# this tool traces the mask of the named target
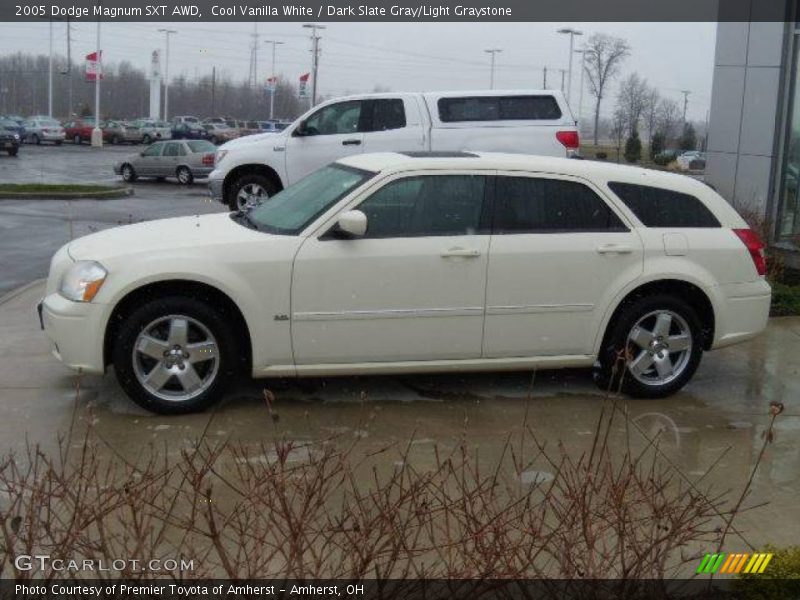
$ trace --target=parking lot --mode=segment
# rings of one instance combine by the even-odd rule
[[[52,358],[35,316],[34,305],[43,292],[42,282],[51,254],[70,238],[125,223],[172,216],[222,211],[224,207],[208,202],[203,182],[184,188],[173,182],[160,183],[136,182],[134,196],[125,199],[93,201],[0,200],[0,255],[2,259],[0,322],[0,448],[20,450],[28,440],[53,449],[59,432],[67,431],[76,417],[81,424],[91,420],[105,443],[102,452],[133,457],[145,443],[163,444],[173,455],[204,431],[214,438],[252,444],[277,437],[311,442],[335,434],[359,441],[369,451],[415,439],[413,457],[423,465],[432,459],[432,446],[454,447],[464,438],[485,457],[499,456],[509,432],[517,431],[525,416],[542,439],[576,456],[589,449],[603,397],[585,370],[536,373],[524,373],[289,380],[243,381],[215,413],[168,418],[151,415],[136,407],[120,390],[111,372],[104,377],[77,377]],[[765,335],[749,343],[708,354],[693,381],[679,394],[659,401],[625,400],[630,419],[639,425],[632,435],[658,437],[660,447],[686,477],[731,493],[732,502],[746,483],[759,451],[771,401],[783,402],[787,410],[778,419],[776,440],[767,450],[746,505],[769,504],[744,514],[737,526],[752,544],[774,543],[782,546],[796,542],[800,520],[800,445],[795,437],[800,429],[800,318],[773,319]],[[104,182],[115,180],[110,167],[119,155],[136,151],[136,147],[90,148],[65,145],[59,148],[24,146],[18,159],[0,158],[0,177],[3,181]],[[275,394],[278,422],[271,419],[263,397],[264,388]],[[704,474],[725,453],[709,476]]]

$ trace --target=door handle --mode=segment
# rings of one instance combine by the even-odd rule
[[[345,146],[352,145],[361,145],[361,140],[356,139],[353,139],[349,140],[344,140],[341,144]]]
[[[442,251],[441,257],[446,258],[453,257],[472,258],[476,258],[480,256],[480,251],[476,249],[472,249],[460,247],[455,247]]]
[[[607,244],[596,247],[596,251],[600,254],[629,254],[633,252],[633,248],[627,245],[611,244]]]

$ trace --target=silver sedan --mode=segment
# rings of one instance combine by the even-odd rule
[[[118,162],[114,166],[114,172],[122,177],[126,182],[131,182],[140,177],[153,177],[157,179],[164,179],[168,177],[175,177],[179,183],[187,185],[193,183],[194,179],[207,177],[213,169],[216,146],[205,140],[181,140],[179,141],[162,141],[154,143],[139,153],[128,156]]]

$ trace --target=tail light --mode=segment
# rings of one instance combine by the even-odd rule
[[[579,135],[577,131],[573,130],[565,130],[561,131],[556,131],[556,139],[568,150],[579,150]]]
[[[205,154],[202,158],[202,164],[208,166],[213,166],[214,164],[214,154]]]
[[[757,272],[759,276],[764,276],[766,272],[765,244],[761,240],[757,234],[751,229],[733,229],[733,231],[746,247],[750,254]]]

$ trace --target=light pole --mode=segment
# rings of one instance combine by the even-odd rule
[[[570,36],[569,55],[568,77],[567,90],[567,100],[570,104],[571,96],[572,68],[574,49],[574,37],[582,35],[584,33],[576,29],[567,27],[559,29],[556,31],[561,34],[567,34]]]
[[[53,22],[50,18],[49,25],[49,56],[48,73],[49,77],[48,84],[48,115],[52,120],[53,114]]]
[[[284,44],[284,42],[280,41],[266,40],[264,43],[272,45],[272,53],[271,76],[272,82],[270,86],[270,119],[274,119],[274,101],[277,81],[275,68],[276,64],[276,46]]]
[[[487,49],[483,51],[491,55],[490,80],[490,89],[494,89],[495,58],[497,53],[501,53],[503,49],[495,48]]]
[[[311,106],[316,106],[317,90],[318,89],[317,82],[318,71],[319,53],[319,37],[317,34],[317,30],[323,30],[327,28],[322,25],[306,23],[302,27],[312,29],[312,41],[313,45],[312,52],[312,85]]]
[[[91,145],[94,147],[102,147],[103,143],[102,131],[100,127],[100,85],[102,74],[101,28],[101,20],[98,18],[96,34],[95,79],[95,126],[92,131],[91,138]],[[100,6],[100,2],[98,2],[98,7]]]
[[[165,29],[159,29],[158,31],[165,34],[166,46],[165,60],[164,79],[165,88],[164,109],[163,120],[168,121],[168,110],[169,88],[169,58],[170,36],[177,33],[177,30]]]
[[[585,61],[585,57],[586,49],[582,48],[575,51],[575,53],[581,54],[581,72],[579,90],[579,98],[578,117],[579,127],[582,123],[583,111],[583,99],[584,81]]]

